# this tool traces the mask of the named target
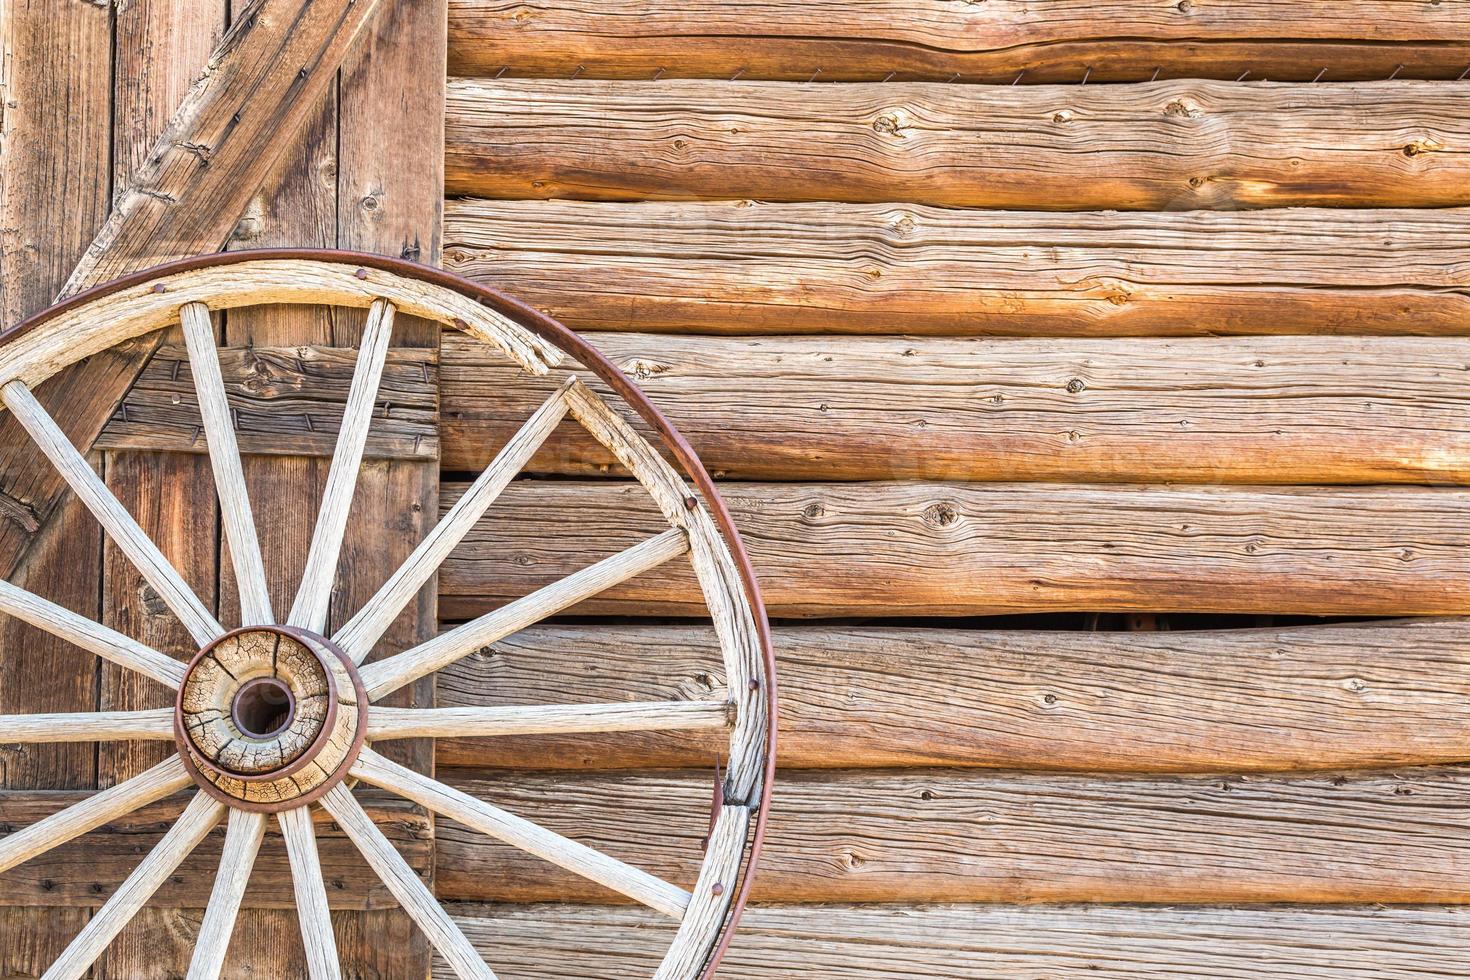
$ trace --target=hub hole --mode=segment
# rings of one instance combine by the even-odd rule
[[[270,739],[283,731],[291,724],[294,714],[294,699],[285,683],[274,677],[263,677],[247,682],[236,694],[232,707],[232,716],[238,730],[249,738]]]

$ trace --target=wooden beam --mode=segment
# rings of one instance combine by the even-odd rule
[[[294,141],[319,98],[334,82],[358,32],[376,8],[378,0],[260,0],[237,19],[149,152],[113,199],[112,213],[67,280],[63,296],[170,258],[218,249],[225,244],[263,179]],[[155,335],[108,356],[72,367],[50,387],[71,392],[62,412],[68,435],[86,451],[159,342]],[[0,430],[0,492],[13,498],[41,524],[48,519],[66,488],[22,439]],[[13,571],[34,535],[23,523],[0,535],[0,574]],[[35,209],[56,198],[58,185],[53,183],[18,207]],[[69,66],[78,56],[65,46],[56,63]],[[77,107],[69,106],[64,129]]]
[[[1466,483],[1470,478],[1470,397],[1451,365],[1470,363],[1470,341],[1457,338],[1288,338],[1139,340],[782,337],[760,338],[602,333],[587,338],[632,377],[690,441],[707,467],[726,478],[766,480],[872,480],[896,479],[1282,483]],[[455,472],[477,472],[552,390],[558,380],[528,377],[470,340],[446,335],[443,367],[444,467]],[[612,456],[579,426],[562,425],[528,466],[532,472],[602,476],[615,466]]]
[[[809,980],[869,980],[873,977],[944,977],[1028,980],[1037,978],[1119,980],[1176,974],[1225,980],[1322,980],[1375,980],[1458,975],[1470,955],[1463,938],[1470,916],[1464,907],[1259,908],[934,906],[754,907],[747,911],[721,972],[747,980],[788,980],[795,962]],[[522,907],[454,903],[449,910],[468,937],[509,976],[544,976],[546,963],[555,963],[557,975],[592,976],[614,958],[626,976],[651,975],[666,950],[672,931],[656,914],[636,909],[557,905]]]
[[[300,345],[283,347],[225,347],[218,352],[241,451],[248,454],[329,457],[333,452],[357,355],[352,348]],[[188,358],[182,347],[165,343],[153,357],[97,439],[96,448],[202,453],[207,450]],[[419,348],[396,348],[389,350],[377,410],[364,452],[369,459],[404,458],[434,460],[438,455],[437,406],[437,352]]]
[[[945,616],[1051,611],[1169,611],[1330,615],[1457,615],[1470,610],[1470,585],[1464,574],[1464,549],[1470,546],[1470,508],[1463,490],[1422,488],[1263,488],[1008,484],[735,484],[721,487],[760,576],[767,608],[773,616]],[[457,620],[528,594],[600,557],[650,538],[664,525],[640,486],[609,481],[516,481],[440,570],[440,601],[445,619]],[[691,572],[672,562],[581,604],[574,614],[707,615]],[[464,485],[450,484],[443,499],[452,503]]]
[[[1073,776],[929,770],[785,774],[752,897],[766,903],[1088,902],[1208,904],[1251,903],[1463,903],[1470,895],[1470,862],[1463,857],[1470,834],[1465,773],[1453,767],[1396,771],[1278,776]],[[710,772],[575,777],[445,770],[440,776],[458,788],[677,884],[688,885],[702,860],[700,841],[709,831]],[[437,829],[438,894],[449,900],[615,902],[618,897],[537,859],[490,843],[457,823],[441,821]]]
[[[1279,85],[1194,81],[1108,86],[998,86],[977,97],[973,87],[939,84],[800,85],[719,81],[608,82],[483,79],[450,82],[446,126],[446,189],[449,194],[504,198],[576,198],[606,201],[746,198],[767,201],[908,202],[941,206],[1063,211],[1097,209],[1164,210],[1273,208],[1289,206],[1444,207],[1470,205],[1470,166],[1458,150],[1470,143],[1470,93],[1466,87],[1403,81],[1333,85]]]
[[[117,819],[58,848],[39,855],[0,875],[0,906],[99,906],[171,825],[192,793],[175,795]],[[321,858],[332,908],[344,910],[390,909],[394,901],[351,844],[320,810],[315,810]],[[417,871],[427,874],[433,863],[431,820],[408,804],[379,792],[364,793],[364,804],[382,830]],[[155,906],[200,909],[209,901],[226,836],[223,823],[156,893]],[[246,910],[295,908],[287,853],[276,821],[271,819],[242,904]],[[89,791],[0,791],[0,824],[17,830],[90,796]],[[237,939],[250,935],[253,931],[254,912],[242,917]],[[185,946],[185,963],[192,947]]]
[[[1446,620],[1266,629],[1128,633],[819,626],[777,628],[774,638],[781,692],[781,764],[785,769],[956,766],[1038,770],[1194,772],[1336,769],[1451,763],[1465,759],[1470,723],[1459,707],[1470,676],[1470,622]],[[569,624],[537,627],[512,636],[439,675],[439,711],[660,700],[716,701],[728,696],[709,626],[623,626]],[[702,766],[729,748],[728,732],[648,732],[526,736],[441,740],[437,756],[439,766],[562,769]]]
[[[687,77],[839,81],[920,80],[1008,83],[1014,82],[1145,81],[1153,77],[1263,78],[1311,81],[1321,70],[1329,80],[1405,78],[1456,78],[1470,60],[1470,8],[1461,0],[1408,6],[1388,0],[1192,3],[1183,6],[1136,1],[952,4],[937,0],[826,4],[809,0],[679,0],[664,3],[636,0],[591,3],[563,0],[527,7],[509,0],[456,0],[450,6],[450,71],[519,77],[649,79]]]
[[[1470,299],[1462,293],[1465,255],[1457,243],[1470,237],[1470,210],[1275,210],[1259,212],[1174,211],[1154,214],[979,212],[908,205],[761,204],[756,202],[619,204],[584,202],[450,200],[446,206],[446,263],[452,270],[506,290],[581,330],[786,334],[815,332],[1094,336],[1158,334],[1465,334],[1470,331]]]

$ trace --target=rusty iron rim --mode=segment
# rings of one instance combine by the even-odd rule
[[[743,587],[752,610],[766,672],[767,754],[752,843],[741,870],[741,884],[718,941],[700,978],[706,980],[714,977],[747,905],[765,838],[775,777],[778,729],[777,674],[769,623],[756,573],[731,515],[711,476],[687,440],[649,399],[621,370],[577,333],[553,317],[501,291],[447,271],[398,258],[369,253],[334,249],[284,248],[210,253],[166,262],[85,290],[29,317],[0,334],[0,348],[59,315],[91,301],[163,276],[256,260],[302,260],[331,261],[387,271],[451,289],[506,316],[573,357],[602,380],[651,427],[705,499],[738,568]],[[351,761],[359,754],[366,730],[365,718],[350,754]],[[366,711],[367,701],[354,667],[351,674],[358,689],[360,709]],[[322,794],[313,792],[292,805],[311,803]],[[180,754],[193,772],[187,753]]]

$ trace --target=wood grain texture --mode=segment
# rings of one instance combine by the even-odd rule
[[[431,892],[378,829],[346,787],[339,784],[323,796],[323,805],[350,836],[370,865],[461,980],[496,980],[495,976],[450,918]]]
[[[357,35],[377,7],[376,0],[265,0],[240,14],[209,58],[207,69],[191,87],[113,205],[112,214],[66,285],[69,293],[172,258],[223,246],[245,206],[315,109],[317,98],[329,90]]]
[[[72,907],[100,905],[176,819],[187,797],[179,794],[148,805],[9,870],[0,877],[0,906]],[[318,807],[313,812],[330,906],[343,911],[391,909],[395,902],[340,831]],[[237,952],[248,944],[256,909],[289,909],[294,911],[294,898],[287,852],[276,822],[271,819],[247,889],[235,944]],[[432,823],[423,813],[400,800],[377,792],[363,793],[364,807],[416,872],[427,875],[432,867]],[[222,824],[177,871],[158,893],[153,904],[161,908],[203,908],[208,900],[219,865],[226,832]],[[19,830],[92,794],[79,791],[15,791],[0,792],[0,829]],[[183,952],[186,966],[192,949],[192,935]]]
[[[1456,78],[1465,66],[1470,37],[1464,26],[1470,11],[1463,3],[1406,4],[1383,0],[1215,3],[1159,4],[1130,0],[1022,2],[1011,0],[957,6],[942,0],[817,3],[807,0],[680,0],[676,2],[561,0],[529,6],[509,0],[453,0],[449,22],[451,72],[494,75],[503,69],[513,77],[644,79],[686,77],[843,81],[917,80],[981,82],[1044,81],[1146,81],[1156,75],[1234,79],[1248,69],[1255,78],[1310,81],[1323,68],[1331,80],[1388,78],[1400,65],[1400,78]]]
[[[1166,210],[1272,208],[1289,206],[1444,207],[1470,204],[1470,167],[1463,151],[1470,142],[1470,89],[1427,82],[1296,85],[1192,81],[1110,86],[1003,86],[985,89],[943,84],[810,84],[714,81],[617,82],[480,79],[450,82],[446,124],[446,189],[450,194],[502,198],[572,198],[613,201],[747,198],[768,201],[907,202],[940,206],[1053,210]]]
[[[73,99],[69,81],[47,81],[36,95],[56,96],[55,131],[68,133],[80,119],[82,156],[72,160],[72,151],[50,157],[66,177],[33,187],[36,200],[97,203],[96,216],[82,224],[88,237],[103,223],[67,280],[63,292],[73,292],[166,259],[220,248],[228,239],[257,186],[292,142],[321,92],[335,80],[339,64],[377,0],[263,0],[237,19],[211,56],[205,73],[184,54],[199,55],[198,38],[218,30],[208,11],[223,12],[220,5],[195,5],[183,22],[170,22],[172,5],[158,13],[153,3],[125,13],[137,27],[114,46],[106,9],[96,13],[78,50],[61,31],[31,47],[52,64],[38,76],[66,76],[74,64],[89,66],[78,76],[90,83]],[[158,342],[155,336],[68,372],[61,386],[71,394],[53,406],[67,421],[69,436],[88,449]],[[65,491],[62,482],[31,457],[17,429],[0,429],[0,491],[17,497],[45,520]],[[107,93],[113,46],[134,66],[119,72],[120,82],[137,81],[119,104],[156,108],[177,90],[179,78],[198,79],[175,113],[172,103],[159,116],[171,119],[162,132],[151,131],[148,116],[122,125],[107,143],[112,106],[96,92]],[[134,162],[139,144],[153,148],[109,203],[107,182],[96,176],[87,193],[57,193],[75,180],[70,174],[106,175],[109,160]],[[0,571],[10,573],[30,545],[31,534],[23,529],[0,540]],[[46,236],[55,229],[43,221],[28,219],[18,224],[27,235]],[[193,37],[153,45],[156,34],[182,31],[187,25]],[[95,138],[98,157],[85,155]]]
[[[753,897],[762,902],[1145,902],[1190,904],[1267,903],[1463,903],[1470,892],[1470,862],[1466,859],[1465,773],[1451,767],[1397,771],[1279,776],[1071,776],[931,770],[783,774]],[[709,773],[587,776],[441,772],[450,784],[677,884],[689,884],[702,859],[700,843],[709,830]],[[456,823],[441,822],[437,829],[439,895],[451,900],[612,902],[614,896],[509,848],[492,845]]]
[[[224,816],[227,807],[198,790],[177,821],[143,859],[129,876],[97,911],[65,951],[46,971],[42,980],[79,980],[91,971],[93,965],[115,937],[148,902],[153,894]]]
[[[50,303],[104,220],[110,205],[110,130],[113,112],[113,15],[109,6],[84,3],[6,3],[0,10],[0,321],[6,326]],[[0,420],[0,570],[10,579],[93,619],[99,615],[98,530],[9,413]],[[9,618],[0,629],[0,711],[87,710],[97,705],[97,668],[71,646]],[[39,976],[86,921],[87,911],[15,910],[6,912],[0,926],[0,975]],[[0,784],[7,788],[52,787],[79,788],[96,786],[95,746],[53,745],[0,750]],[[108,354],[76,372],[80,385],[65,379],[39,394],[47,408],[63,418],[95,410],[93,382],[127,375],[131,358],[126,351]],[[30,562],[20,559],[34,541]]]
[[[217,508],[208,457],[195,455],[124,452],[106,454],[106,485],[129,511],[139,516],[144,530],[208,610],[218,611],[220,549]],[[102,623],[179,661],[188,661],[200,647],[120,550],[108,543],[102,555]],[[100,705],[104,710],[173,709],[175,692],[132,671],[108,663],[102,667]],[[98,773],[103,786],[126,778],[178,751],[173,743],[104,743],[98,747]],[[230,585],[231,604],[237,602],[238,591]]]
[[[745,980],[788,980],[795,962],[811,980],[926,980],[940,976],[954,980],[1138,980],[1142,977],[1190,976],[1238,980],[1426,980],[1463,973],[1466,955],[1461,938],[1470,915],[1463,907],[1227,908],[948,905],[864,907],[754,907],[748,910],[720,973]],[[497,966],[502,980],[557,980],[569,976],[597,980],[651,975],[673,931],[654,913],[636,909],[554,905],[523,907],[455,903],[449,907],[458,925]]]
[[[130,980],[176,980],[188,971],[193,937],[197,934],[202,913],[198,909],[150,908],[141,913],[128,930],[123,931],[101,962],[115,975],[124,975]],[[404,955],[428,957],[427,943],[410,921],[395,908],[369,912],[339,911],[332,916],[339,952],[344,960],[358,965],[359,977],[399,977],[395,969]],[[294,909],[250,910],[254,942],[233,942],[224,976],[232,980],[253,980],[265,976],[278,980],[309,980]],[[119,974],[120,964],[132,972]]]
[[[494,839],[657,910],[676,920],[682,920],[691,903],[690,893],[587,846],[464,793],[445,784],[392,763],[370,749],[365,749],[351,773],[365,782],[387,789]],[[724,860],[737,865],[745,843],[743,833],[728,847]],[[327,808],[341,818],[330,802]],[[717,923],[709,932],[718,932]]]
[[[136,568],[161,600],[183,624],[198,645],[203,645],[224,632],[207,606],[189,586],[128,509],[116,496],[22,382],[11,382],[0,391],[5,405],[21,423],[73,491],[107,532],[110,545],[121,551]]]
[[[1462,291],[1468,266],[1460,243],[1470,234],[1470,210],[1273,210],[1258,212],[1075,213],[981,212],[908,205],[763,204],[754,202],[613,204],[588,202],[450,200],[446,206],[446,263],[452,270],[514,294],[580,330],[786,334],[811,332],[1078,336],[1320,333],[1343,334],[1467,334],[1470,302]]]
[[[1454,489],[1161,487],[1088,485],[880,483],[848,484],[731,484],[721,491],[749,548],[771,616],[949,616],[1044,611],[1170,611],[1334,615],[1455,615],[1470,609],[1462,555],[1470,540],[1465,495]],[[446,619],[458,619],[523,596],[601,556],[648,539],[664,525],[640,486],[608,481],[521,482],[512,485],[440,571],[440,604]],[[680,564],[670,564],[629,581],[577,607],[581,614],[706,614],[692,575]],[[444,501],[453,501],[464,486],[450,483]]]
[[[357,353],[350,348],[301,345],[286,347],[221,348],[221,368],[241,450],[252,455],[330,456],[334,450]],[[97,439],[97,448],[151,450],[200,453],[206,449],[192,377],[184,350],[166,343],[155,355]],[[394,348],[389,350],[380,391],[381,398],[365,446],[366,458],[436,459],[439,449],[437,422],[437,353],[419,348]]]
[[[1463,651],[1470,623],[1448,620],[1335,626],[1150,633],[1107,633],[825,626],[777,628],[774,637],[781,691],[780,763],[784,769],[945,765],[1038,770],[1195,772],[1382,767],[1461,762],[1466,756],[1465,690],[1470,682],[1470,659]],[[649,699],[718,700],[726,690],[713,634],[707,626],[569,625],[538,626],[500,641],[438,675],[440,711],[470,710],[472,706],[515,712],[516,706]],[[729,747],[725,732],[513,736],[439,741],[440,766],[564,770],[708,765]]]
[[[895,479],[1257,483],[1463,483],[1470,479],[1470,431],[1462,375],[1470,360],[1470,342],[1457,338],[1287,338],[1139,340],[742,337],[599,333],[587,338],[641,387],[692,444],[707,468],[725,478],[765,480],[872,480]],[[443,353],[443,466],[452,471],[480,470],[557,382],[525,376],[466,339],[448,335]],[[563,425],[531,461],[532,472],[602,476],[615,465],[612,455],[578,426]]]
[[[441,633],[422,644],[365,667],[359,674],[370,700],[377,701],[404,686],[441,669],[499,639],[565,611],[687,554],[691,548],[685,531],[675,528],[655,533],[607,558],[575,569],[527,595],[515,599],[470,622]]]

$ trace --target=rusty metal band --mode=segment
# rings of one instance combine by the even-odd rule
[[[740,887],[720,937],[701,975],[701,980],[712,980],[725,954],[748,901],[765,838],[775,775],[778,725],[776,667],[769,624],[757,577],[732,517],[712,478],[686,439],[634,383],[608,359],[569,327],[539,310],[496,289],[441,269],[382,255],[343,250],[298,248],[249,250],[207,254],[164,263],[82,291],[26,319],[0,335],[0,347],[61,314],[96,299],[168,275],[262,259],[328,261],[378,269],[448,288],[499,312],[572,356],[601,379],[652,428],[706,501],[736,564],[753,615],[766,671],[765,692],[768,714],[767,753],[750,852],[742,867]]]

